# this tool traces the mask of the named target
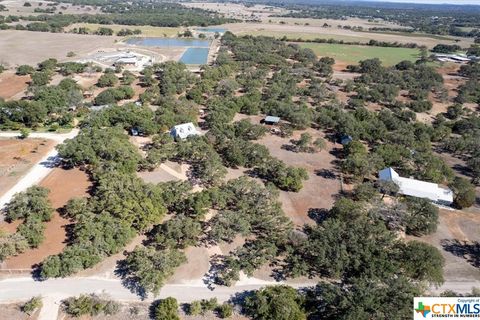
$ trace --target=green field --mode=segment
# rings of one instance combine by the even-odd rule
[[[127,28],[132,30],[136,29],[140,29],[142,32],[141,36],[156,37],[172,37],[176,36],[179,32],[183,31],[183,28],[162,27],[144,26],[117,25],[92,24],[90,23],[78,23],[72,25],[68,27],[68,31],[74,28],[85,27],[93,31],[94,31],[101,27],[111,28],[115,33],[122,29],[126,29]]]
[[[367,43],[370,39],[351,36],[334,34],[322,33],[316,33],[294,32],[275,31],[267,30],[258,30],[256,31],[251,31],[239,32],[236,34],[242,35],[265,36],[273,37],[279,39],[285,36],[289,39],[316,40],[314,39],[334,39],[338,41],[341,40],[351,42],[358,41],[356,42]]]
[[[346,63],[354,64],[362,60],[373,58],[378,58],[387,66],[393,65],[401,61],[406,60],[415,61],[418,57],[419,50],[415,49],[366,46],[332,44],[310,43],[297,43],[304,48],[310,48],[319,56],[328,56],[333,58],[336,60]]]

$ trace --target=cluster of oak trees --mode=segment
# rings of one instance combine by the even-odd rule
[[[16,232],[12,234],[0,233],[0,262],[9,256],[20,254],[29,248],[36,248],[42,243],[45,237],[44,233],[45,227],[45,223],[49,221],[52,217],[53,209],[48,199],[49,190],[39,186],[32,186],[24,192],[16,194],[13,198],[7,205],[5,209],[5,220],[10,223],[17,220],[21,219],[22,223],[17,228]]]
[[[52,76],[57,72],[65,76],[82,72],[87,68],[87,65],[78,63],[59,63],[54,59],[48,59],[38,64],[37,68],[26,65],[22,65],[17,68],[17,75],[31,75],[31,80],[29,90],[31,94],[25,99],[20,100],[0,101],[0,127],[4,129],[19,129],[24,127],[31,128],[47,127],[53,130],[55,130],[61,127],[66,128],[72,127],[73,114],[71,111],[82,103],[83,99],[83,90],[75,81],[69,78],[65,78],[57,85],[48,85]]]

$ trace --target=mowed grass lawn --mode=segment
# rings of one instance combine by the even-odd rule
[[[133,30],[136,29],[140,29],[143,33],[139,36],[160,37],[172,37],[177,36],[177,34],[183,30],[183,28],[169,27],[162,27],[144,26],[122,25],[113,25],[115,24],[109,25],[100,24],[82,23],[78,23],[70,26],[67,30],[70,30],[74,28],[85,27],[93,31],[97,31],[100,27],[104,27],[112,29],[115,33],[123,29],[129,29]]]
[[[310,48],[319,56],[326,56],[334,58],[336,60],[351,64],[355,64],[362,60],[373,58],[378,58],[382,61],[384,65],[389,66],[393,65],[401,61],[406,60],[414,61],[418,59],[419,49],[398,48],[351,45],[332,44],[312,43],[297,43],[304,48]]]

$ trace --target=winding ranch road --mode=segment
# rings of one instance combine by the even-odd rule
[[[59,160],[58,153],[54,147],[36,164],[29,170],[27,174],[20,179],[15,185],[2,196],[0,198],[0,210],[9,202],[16,193],[21,192],[38,183],[53,170]],[[78,129],[74,129],[67,134],[49,133],[31,133],[28,138],[34,138],[47,139],[55,141],[55,146],[62,143],[64,140],[73,138],[78,134],[79,130]],[[0,137],[7,138],[19,137],[19,132],[0,132]]]

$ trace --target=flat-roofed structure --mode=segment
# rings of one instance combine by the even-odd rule
[[[270,125],[278,124],[280,122],[280,118],[275,116],[266,116],[263,121],[263,123]]]

